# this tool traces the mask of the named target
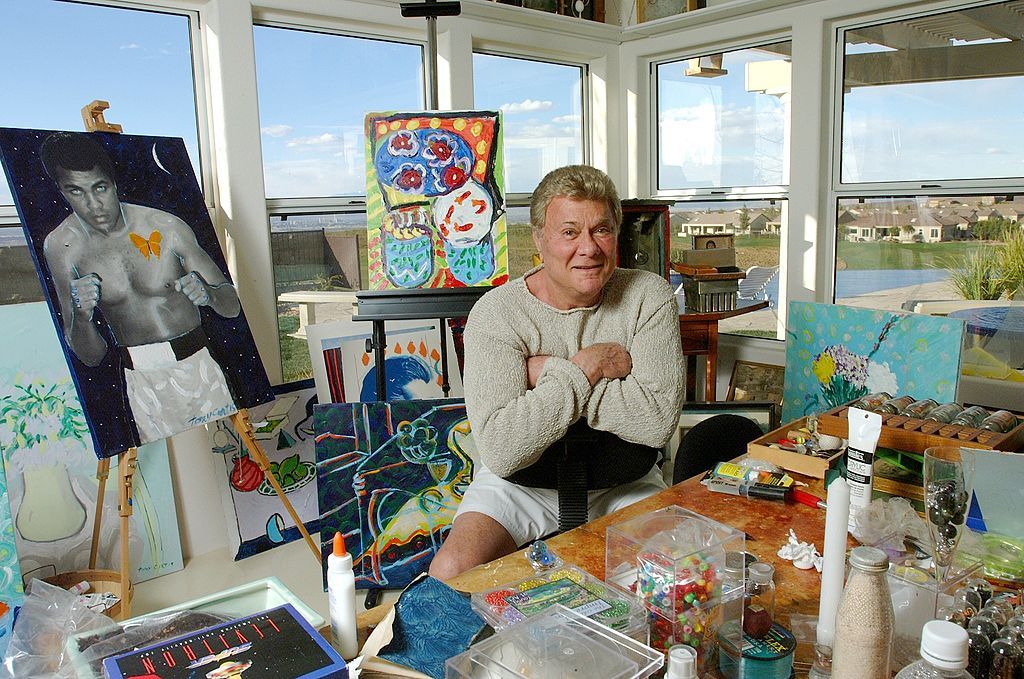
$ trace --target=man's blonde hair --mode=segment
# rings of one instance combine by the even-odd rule
[[[611,179],[602,171],[588,165],[570,165],[553,170],[544,177],[533,193],[530,205],[530,220],[532,229],[537,233],[543,229],[547,209],[551,201],[558,195],[577,200],[593,200],[605,202],[608,206],[612,217],[613,227],[617,233],[622,220],[622,212],[620,200],[615,186]]]

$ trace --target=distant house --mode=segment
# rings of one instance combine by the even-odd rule
[[[963,220],[957,215],[945,215],[941,213],[923,212],[909,221],[913,231],[911,237],[905,239],[901,233],[901,240],[911,240],[917,242],[942,242],[958,239],[959,226]]]
[[[703,212],[689,213],[689,220],[681,224],[679,234],[680,236],[707,235],[737,232],[738,216],[735,211],[707,213]]]

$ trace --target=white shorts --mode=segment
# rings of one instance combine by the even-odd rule
[[[482,463],[477,463],[474,478],[457,510],[455,517],[467,512],[478,512],[492,518],[503,526],[517,544],[521,546],[558,531],[558,495],[555,489],[532,488],[512,483],[498,476],[485,467]],[[666,488],[660,469],[656,465],[643,477],[633,482],[612,488],[588,491],[588,519],[593,520],[652,495]]]

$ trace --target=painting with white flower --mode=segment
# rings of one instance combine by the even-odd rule
[[[790,421],[812,413],[819,413],[871,393],[886,392],[892,395],[909,395],[919,399],[931,398],[940,403],[955,401],[964,329],[963,320],[818,303],[791,302],[789,306],[783,410],[783,421]]]

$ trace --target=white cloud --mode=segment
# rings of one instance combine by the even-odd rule
[[[570,115],[565,115],[553,117],[551,122],[558,124],[579,124],[581,121],[581,116],[577,114],[568,114]]]
[[[532,112],[551,109],[553,105],[551,101],[545,101],[526,99],[520,102],[502,104],[499,109],[506,114],[515,114],[527,112]]]
[[[261,133],[271,137],[281,137],[291,132],[294,128],[291,126],[283,124],[276,124],[263,127],[261,127]]]
[[[288,147],[298,147],[307,146],[316,147],[334,144],[341,140],[337,135],[329,133],[324,133],[317,136],[299,137],[289,141],[287,144]]]
[[[122,45],[118,48],[123,50],[128,49],[138,49],[141,47],[139,44],[133,43],[128,43],[123,45]]]

